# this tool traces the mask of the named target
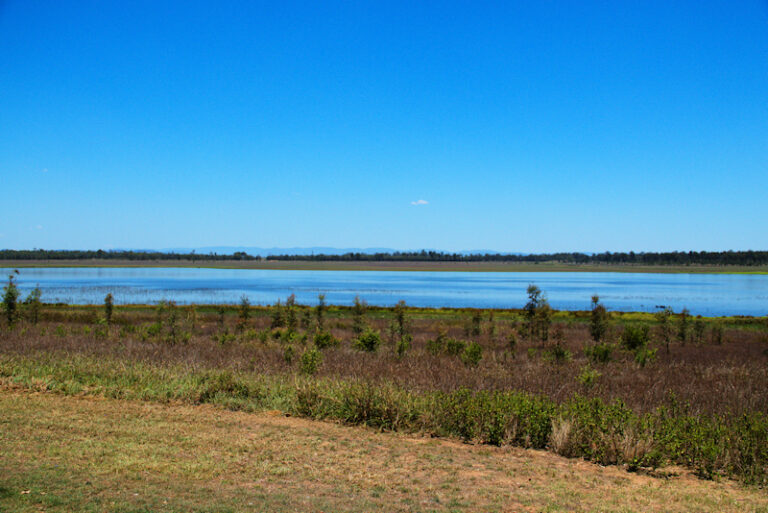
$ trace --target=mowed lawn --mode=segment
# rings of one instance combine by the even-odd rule
[[[150,512],[161,511],[587,511],[768,511],[768,493],[727,481],[703,481],[680,469],[666,469],[664,477],[644,475],[559,457],[544,451],[471,445],[453,441],[415,437],[263,413],[257,414],[229,411],[210,406],[174,405],[32,392],[28,390],[0,388],[0,512],[79,511]]]

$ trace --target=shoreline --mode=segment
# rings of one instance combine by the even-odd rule
[[[55,268],[59,267],[78,268],[187,268],[313,271],[391,271],[414,272],[602,272],[652,274],[743,274],[768,275],[768,266],[753,266],[661,265],[597,264],[564,264],[553,262],[538,263],[468,262],[345,261],[273,261],[269,260],[253,261],[226,260],[220,261],[162,260],[139,261],[117,260],[0,260],[0,268]]]

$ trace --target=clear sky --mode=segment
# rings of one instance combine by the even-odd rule
[[[531,252],[572,251],[768,249],[768,5],[767,1],[395,2],[186,1],[108,2],[0,0],[0,248],[156,248],[218,246],[310,246],[472,249]]]

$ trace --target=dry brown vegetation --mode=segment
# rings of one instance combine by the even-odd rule
[[[381,332],[385,344],[375,353],[361,353],[350,344],[354,336],[350,309],[332,308],[324,325],[342,343],[324,350],[317,376],[387,381],[415,391],[451,391],[463,387],[475,390],[516,390],[545,395],[559,402],[577,394],[609,400],[620,399],[637,412],[646,412],[668,402],[673,394],[678,401],[689,404],[694,413],[738,414],[748,410],[768,413],[768,325],[764,319],[734,319],[726,328],[722,345],[711,342],[709,326],[701,342],[673,340],[669,354],[661,343],[651,343],[657,348],[656,359],[643,367],[635,363],[633,353],[621,349],[620,338],[624,317],[617,314],[607,339],[614,346],[608,363],[592,362],[583,352],[591,343],[587,320],[568,313],[555,319],[553,331],[562,333],[561,345],[572,357],[557,364],[546,357],[555,341],[542,342],[525,338],[522,314],[518,312],[496,313],[492,336],[488,316],[484,312],[479,335],[466,334],[474,311],[439,311],[412,309],[408,313],[413,339],[409,353],[399,358],[386,334],[392,313],[384,309],[371,310],[366,321]],[[270,309],[254,308],[246,326],[238,325],[237,307],[229,307],[222,323],[215,307],[197,308],[194,328],[190,322],[191,307],[178,307],[178,330],[191,336],[185,343],[159,343],[157,337],[147,336],[145,328],[157,321],[157,314],[150,308],[121,307],[116,310],[115,325],[108,327],[94,324],[101,312],[99,308],[46,307],[39,324],[22,326],[4,334],[0,351],[26,353],[57,351],[164,364],[182,364],[199,369],[221,369],[278,374],[297,371],[297,362],[285,362],[285,329],[270,330]],[[482,359],[477,367],[466,366],[459,357],[429,354],[425,345],[441,331],[457,339],[476,340],[483,348]],[[311,328],[306,342],[293,342],[299,352],[311,341]],[[508,340],[511,333],[516,333],[517,345],[511,349]],[[594,372],[593,381],[582,378],[584,372]],[[649,315],[638,322],[656,324]]]

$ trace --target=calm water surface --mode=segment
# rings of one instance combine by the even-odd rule
[[[562,272],[531,273],[521,272],[405,272],[383,271],[305,271],[160,268],[26,268],[19,270],[18,283],[24,297],[36,284],[41,287],[44,301],[74,304],[102,304],[105,294],[112,293],[119,304],[153,303],[163,299],[174,300],[179,304],[236,303],[245,295],[254,304],[270,304],[293,293],[301,304],[316,304],[318,293],[324,293],[328,303],[351,305],[356,294],[372,305],[392,305],[401,299],[414,306],[448,307],[521,308],[526,300],[525,290],[529,283],[536,283],[546,294],[555,309],[584,310],[589,308],[591,294],[598,293],[609,310],[630,311],[654,311],[664,304],[678,311],[685,307],[696,315],[768,315],[768,275],[649,274]],[[0,269],[6,277],[13,269]]]

